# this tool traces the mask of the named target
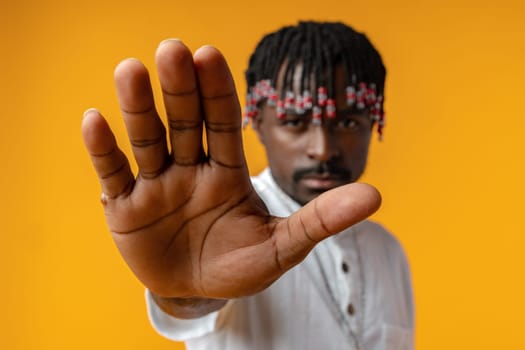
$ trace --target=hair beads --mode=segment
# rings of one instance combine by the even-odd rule
[[[339,66],[343,68],[343,72],[346,83],[345,94],[347,106],[361,110],[368,109],[371,119],[377,123],[377,132],[381,135],[384,127],[383,92],[386,71],[380,56],[365,35],[341,23],[329,23],[301,22],[297,25],[286,27],[263,38],[251,56],[246,74],[247,85],[246,106],[244,112],[245,124],[257,116],[261,103],[266,102],[268,106],[276,108],[277,118],[284,118],[288,113],[301,115],[307,113],[312,113],[312,124],[321,125],[323,116],[327,118],[337,117],[334,88],[335,68]]]

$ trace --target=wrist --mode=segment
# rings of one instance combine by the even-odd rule
[[[227,299],[217,299],[193,297],[191,298],[168,298],[159,296],[149,291],[153,300],[162,311],[174,317],[181,319],[189,319],[198,318],[210,313],[220,310],[227,302]]]

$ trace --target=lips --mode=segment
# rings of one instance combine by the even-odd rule
[[[312,190],[319,191],[324,191],[346,184],[346,180],[342,177],[337,175],[331,174],[321,174],[317,175],[311,174],[303,177],[300,181],[304,186]]]

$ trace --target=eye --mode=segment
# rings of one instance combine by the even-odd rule
[[[287,116],[281,121],[281,125],[285,127],[290,129],[299,130],[303,129],[307,125],[304,119],[304,118],[299,117],[295,116]]]
[[[347,117],[339,121],[339,122],[337,126],[342,129],[349,130],[357,130],[360,128],[361,124],[357,119],[351,117]]]

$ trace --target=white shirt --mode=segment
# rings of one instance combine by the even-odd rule
[[[252,349],[301,350],[361,349],[372,350],[413,350],[414,315],[410,273],[404,252],[398,241],[381,226],[370,221],[364,221],[319,243],[303,262],[294,267],[264,291],[252,296],[231,300],[220,310],[197,319],[185,320],[175,318],[163,312],[146,291],[146,297],[149,317],[153,326],[161,335],[176,341],[185,341],[187,350],[213,350],[217,349],[240,350]],[[268,169],[252,180],[255,189],[273,215],[285,217],[300,209],[300,205],[287,196],[277,185]]]

